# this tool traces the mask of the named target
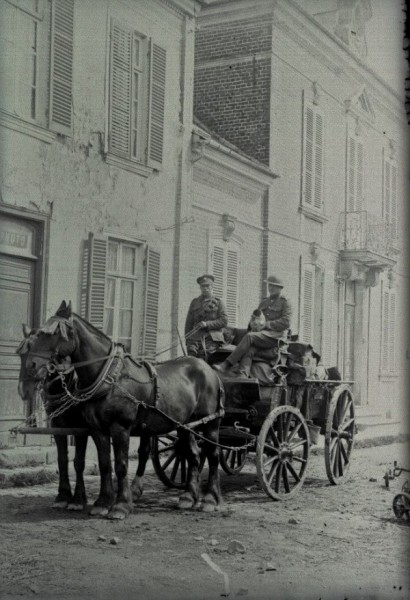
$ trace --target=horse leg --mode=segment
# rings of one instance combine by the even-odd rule
[[[222,498],[220,488],[218,468],[219,464],[219,447],[216,445],[219,441],[219,424],[218,419],[207,424],[204,429],[203,433],[207,440],[204,444],[204,449],[208,460],[209,470],[209,474],[207,483],[205,497],[204,495],[202,510],[206,512],[214,511],[218,505],[222,503]]]
[[[180,495],[178,503],[178,508],[183,509],[187,509],[195,507],[199,500],[199,475],[200,453],[197,443],[193,434],[183,429],[178,432],[179,441],[178,446],[182,458],[186,457],[188,464],[188,471],[185,491]]]
[[[83,475],[85,467],[85,458],[88,439],[87,435],[83,436],[75,436],[75,451],[74,466],[76,474],[76,483],[73,500],[68,504],[67,509],[74,511],[81,511],[86,507],[87,501]]]
[[[67,436],[63,435],[54,435],[57,450],[57,454],[59,477],[59,482],[58,493],[52,506],[54,508],[67,508],[68,503],[72,501],[72,495],[68,471],[68,447]]]
[[[142,479],[145,472],[146,465],[150,454],[150,443],[151,439],[149,435],[145,434],[141,434],[140,443],[138,451],[139,458],[138,463],[136,474],[132,482],[131,487],[132,496],[134,501],[138,500],[141,496],[143,492],[143,481]]]
[[[97,448],[100,476],[100,492],[98,497],[90,511],[90,515],[97,516],[106,516],[108,513],[114,501],[114,492],[112,480],[111,452],[110,443],[110,436],[93,430],[92,437]]]
[[[108,519],[122,520],[129,514],[132,509],[132,499],[131,492],[128,480],[128,457],[129,451],[130,427],[126,428],[118,423],[114,423],[111,427],[111,435],[113,443],[115,462],[115,470],[118,486],[116,499],[114,504],[108,514]]]

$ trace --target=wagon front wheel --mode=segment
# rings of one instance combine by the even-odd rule
[[[292,406],[281,406],[274,409],[264,421],[257,442],[257,451],[256,462],[258,477],[265,492],[272,498],[276,500],[284,500],[294,495],[302,485],[306,476],[310,445],[310,437],[307,424],[301,412]]]
[[[396,517],[401,520],[410,521],[410,494],[403,492],[401,492],[394,497],[393,502],[393,510]]]
[[[168,487],[180,489],[185,489],[188,473],[188,463],[185,457],[182,456],[178,450],[178,437],[175,431],[168,434],[154,437],[151,444],[151,458],[154,469],[159,479]],[[204,465],[205,457],[201,451],[199,470],[201,471]]]
[[[243,468],[246,462],[247,457],[248,453],[246,448],[240,449],[233,449],[221,448],[220,455],[220,464],[225,473],[229,475],[233,475],[239,473]]]
[[[325,433],[325,462],[327,475],[331,483],[335,485],[339,484],[345,478],[350,467],[350,458],[354,443],[355,429],[355,418],[354,403],[352,393],[348,387],[340,386],[334,392],[329,407]]]

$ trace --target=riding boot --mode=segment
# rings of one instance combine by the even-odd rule
[[[213,365],[213,368],[218,371],[225,374],[230,370],[232,366],[230,362],[228,360],[224,360],[222,363]]]

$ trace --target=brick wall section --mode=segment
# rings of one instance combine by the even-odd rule
[[[255,54],[271,51],[271,25],[260,21],[245,24],[239,23],[210,26],[199,30],[196,37],[196,59],[194,101],[195,114],[201,121],[218,134],[237,146],[249,155],[268,165],[269,157],[271,59],[258,56]],[[231,64],[225,62],[232,58]],[[211,65],[209,61],[217,61]]]

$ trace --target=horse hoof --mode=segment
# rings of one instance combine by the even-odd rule
[[[112,510],[108,513],[107,518],[111,520],[123,520],[128,516],[129,512],[125,512],[124,509],[116,509]]]
[[[90,509],[89,514],[92,516],[99,516],[103,517],[108,515],[109,511],[110,510],[106,507],[100,506],[94,506]]]
[[[133,481],[131,487],[132,496],[134,501],[136,501],[142,496],[143,492],[143,486],[141,482],[141,478],[140,478],[135,477]]]
[[[56,501],[52,504],[52,508],[55,509],[63,509],[67,508],[68,504],[68,501]]]
[[[180,497],[178,501],[178,506],[177,504],[178,509],[186,510],[187,509],[192,509],[196,503],[190,494],[186,493],[181,496]]]
[[[69,503],[66,508],[67,508],[68,511],[80,511],[84,510],[85,506],[85,504]]]
[[[202,505],[202,512],[213,512],[217,510],[217,505],[212,503],[206,502],[205,501]]]

